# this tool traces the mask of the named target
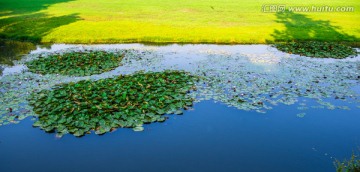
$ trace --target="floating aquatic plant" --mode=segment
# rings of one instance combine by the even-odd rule
[[[34,115],[31,110],[32,108],[27,104],[26,98],[30,93],[34,91],[48,88],[49,86],[62,78],[61,76],[57,76],[57,81],[53,78],[48,77],[44,77],[27,72],[25,73],[20,73],[13,75],[7,75],[0,78],[0,125],[4,125],[17,123],[23,119],[30,116]]]
[[[52,54],[47,57],[43,57],[40,55],[38,59],[25,63],[31,72],[42,74],[57,74],[75,76],[89,76],[95,74],[99,74],[108,71],[112,70],[121,65],[121,62],[127,51],[117,52],[118,53],[95,50],[97,51],[89,50],[83,51],[69,52],[62,54],[58,53]]]
[[[86,79],[81,77],[72,77],[60,75],[40,75],[29,72],[22,72],[15,74],[0,76],[0,125],[16,124],[28,117],[35,115],[28,103],[27,98],[31,93],[50,88],[57,84],[71,82],[75,82]],[[151,66],[157,63],[162,58],[156,58],[153,60],[156,55],[150,51],[146,51],[126,50],[126,55],[122,61],[127,67],[126,73],[133,73],[133,71],[139,71],[138,66],[149,65]],[[120,74],[116,72],[112,72],[101,75],[88,76],[87,79],[95,79],[93,80],[117,76]],[[44,52],[40,54],[29,54],[23,59],[24,61],[36,59],[40,56],[45,56],[55,54]],[[57,52],[62,54],[79,50],[75,49],[67,49]],[[107,51],[116,53],[119,52],[124,52],[125,50],[112,49]],[[10,107],[12,112],[9,111]]]
[[[305,117],[306,113],[300,113],[296,115],[297,117],[301,118]]]
[[[359,155],[355,155],[354,152],[349,160],[345,160],[341,162],[342,161],[336,160],[334,163],[334,164],[336,168],[336,172],[360,172],[360,162]]]
[[[303,56],[313,57],[324,58],[333,58],[338,59],[345,58],[351,56],[357,55],[357,51],[351,47],[343,44],[331,42],[309,41],[305,41],[307,42],[292,42],[280,43],[274,44],[274,48],[275,47],[281,51],[292,54],[297,54]]]
[[[263,112],[279,104],[293,105],[301,98],[312,99],[317,103],[328,109],[350,109],[347,107],[334,105],[333,102],[338,101],[358,102],[359,94],[352,88],[358,85],[360,78],[358,69],[360,62],[350,62],[322,63],[304,58],[285,58],[275,64],[266,64],[262,69],[261,64],[251,63],[242,56],[215,55],[217,56],[210,56],[206,60],[196,63],[198,67],[193,71],[195,75],[201,76],[202,82],[198,87],[195,97],[199,97],[196,101],[208,100],[210,99],[222,102],[230,106],[243,110],[254,110],[258,112]],[[272,72],[265,69],[273,66],[277,67]],[[303,111],[306,106],[302,107]],[[261,60],[259,56],[256,58]]]
[[[96,81],[86,80],[57,85],[52,90],[44,90],[33,94],[29,101],[34,111],[38,116],[38,120],[33,124],[48,132],[55,131],[60,135],[70,133],[76,136],[81,136],[93,130],[98,134],[103,134],[119,127],[130,127],[137,131],[143,130],[142,126],[144,123],[159,122],[164,122],[167,118],[161,115],[174,113],[181,114],[180,109],[192,106],[193,99],[187,93],[194,89],[194,81],[195,77],[186,72],[178,71],[165,71],[161,72],[138,73],[131,75],[121,75],[117,77],[98,80]]]

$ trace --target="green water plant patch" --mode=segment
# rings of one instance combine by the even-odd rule
[[[279,43],[272,45],[275,47],[279,50],[288,53],[293,54],[297,54],[303,56],[322,58],[331,58],[340,59],[348,57],[357,55],[357,51],[351,47],[343,44],[331,42],[309,41],[305,41],[307,42],[293,42]]]
[[[46,57],[39,57],[38,59],[25,63],[31,72],[42,74],[57,74],[75,76],[87,76],[95,74],[99,74],[108,71],[112,70],[121,65],[121,62],[126,53],[126,49],[125,51],[116,53],[103,51],[84,50],[86,51],[70,52],[62,54],[55,53]]]
[[[336,160],[334,163],[334,164],[336,168],[336,172],[360,172],[360,162],[359,155],[357,155],[354,152],[349,160],[346,159],[343,161]]]
[[[182,114],[180,110],[192,106],[193,100],[188,93],[195,88],[194,83],[196,78],[188,73],[181,71],[165,71],[163,72],[136,73],[132,75],[123,75],[112,78],[103,79],[95,81],[85,80],[74,83],[63,84],[54,86],[52,90],[43,90],[33,94],[29,99],[29,103],[33,108],[34,112],[38,115],[38,120],[34,124],[35,127],[39,127],[48,132],[56,131],[59,136],[70,133],[76,136],[81,136],[94,130],[96,134],[103,134],[120,127],[127,127],[132,128],[136,131],[143,131],[142,125],[146,123],[158,122],[162,122],[166,120],[165,114]]]

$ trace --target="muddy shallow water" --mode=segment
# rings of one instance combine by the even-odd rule
[[[1,171],[88,171],[118,169],[125,171],[262,171],[325,171],[334,171],[333,160],[349,157],[353,150],[358,150],[360,139],[358,122],[360,118],[360,57],[339,60],[331,59],[315,59],[282,53],[267,45],[192,45],[146,46],[138,44],[114,45],[69,45],[57,44],[47,49],[39,47],[21,60],[13,62],[14,66],[4,68],[1,78],[0,133]],[[197,102],[192,110],[185,111],[183,116],[169,115],[170,119],[163,123],[156,123],[145,125],[145,132],[135,132],[130,129],[120,128],[113,132],[100,136],[93,134],[80,138],[68,135],[58,139],[54,133],[47,133],[37,128],[32,128],[33,121],[31,108],[27,104],[26,97],[33,91],[50,88],[55,84],[88,79],[98,79],[133,73],[141,70],[148,71],[161,71],[167,69],[187,71],[205,78],[201,83],[197,83],[198,91],[191,93]],[[37,58],[40,53],[44,55],[54,52],[80,51],[86,49],[99,49],[113,51],[130,48],[133,52],[123,60],[123,65],[110,72],[86,77],[69,77],[57,75],[38,75],[27,72],[24,62]],[[9,119],[7,110],[10,106],[20,118],[16,120]]]

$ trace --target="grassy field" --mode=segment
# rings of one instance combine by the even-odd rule
[[[0,36],[4,38],[32,40],[34,41],[62,43],[118,43],[131,42],[154,43],[268,43],[275,41],[302,40],[345,41],[355,43],[360,43],[360,5],[359,0],[307,0],[290,2],[283,0],[165,0],[60,0],[0,0]],[[301,12],[265,13],[261,11],[263,4],[284,4],[288,6],[351,6],[355,8],[355,12]]]

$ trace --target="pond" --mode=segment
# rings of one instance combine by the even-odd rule
[[[262,171],[326,171],[335,171],[333,161],[351,157],[352,152],[358,149],[360,141],[359,129],[360,113],[360,56],[344,59],[317,59],[282,53],[267,45],[176,45],[156,46],[136,44],[92,45],[76,45],[56,44],[46,48],[37,46],[21,59],[13,59],[10,64],[4,65],[1,78],[0,97],[0,159],[1,163],[0,171],[109,171],[115,169],[126,171]],[[56,84],[74,82],[84,80],[95,81],[100,79],[116,77],[122,74],[132,74],[139,71],[150,72],[159,72],[165,70],[183,70],[201,78],[196,84],[197,90],[188,93],[195,101],[193,107],[183,111],[183,115],[166,115],[169,119],[161,123],[157,122],[144,125],[144,131],[136,132],[129,128],[119,128],[103,135],[97,135],[93,132],[82,137],[76,137],[68,133],[59,138],[56,133],[48,133],[32,126],[37,119],[26,98],[33,92],[53,88]],[[128,48],[129,52],[124,58],[120,67],[101,74],[80,77],[76,76],[69,77],[56,74],[35,74],[28,71],[25,63],[34,59],[54,53],[93,50],[104,50],[110,52],[120,51]]]

